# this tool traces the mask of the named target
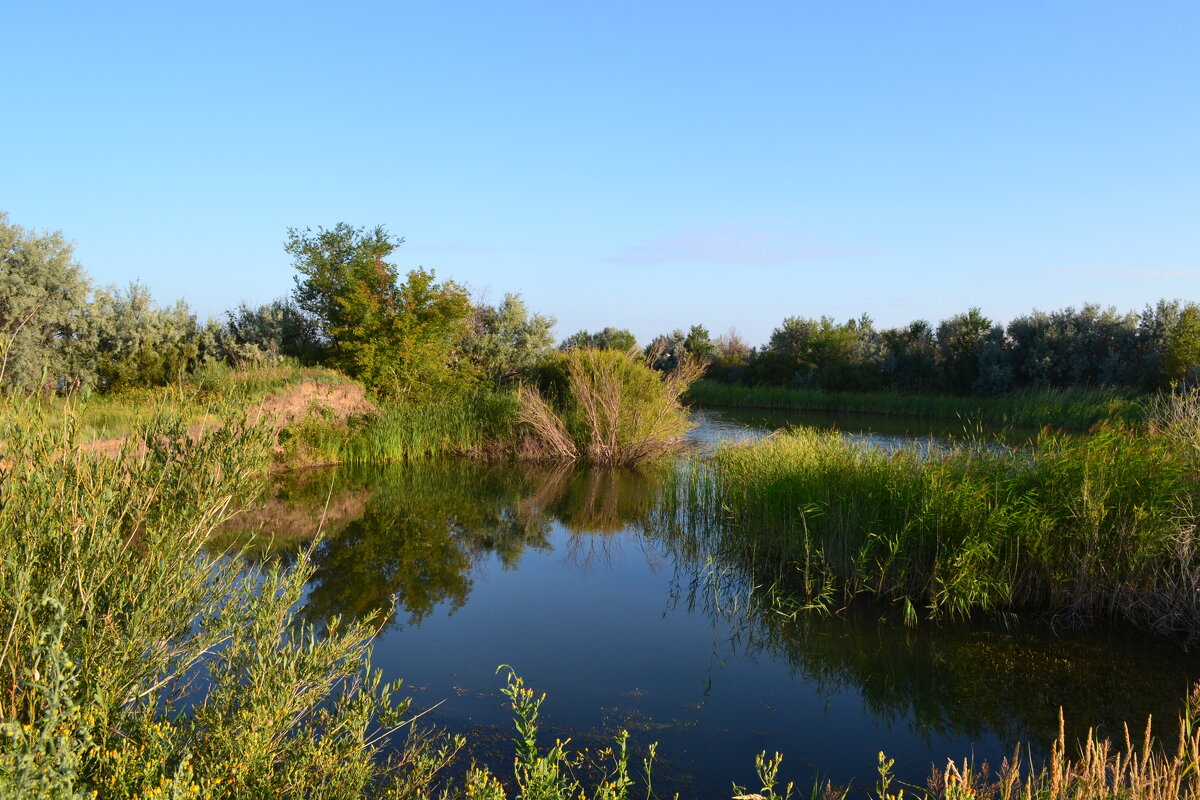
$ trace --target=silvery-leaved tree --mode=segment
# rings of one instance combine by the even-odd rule
[[[57,390],[76,382],[89,380],[87,359],[79,352],[83,344],[77,334],[90,288],[88,279],[74,257],[72,244],[58,232],[35,231],[10,223],[7,214],[0,212],[0,391],[48,389]]]

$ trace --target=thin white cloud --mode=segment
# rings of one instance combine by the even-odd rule
[[[641,266],[686,263],[729,264],[764,266],[792,263],[797,261],[855,255],[861,252],[809,240],[758,233],[719,232],[697,232],[659,237],[627,246],[604,260],[611,263]]]
[[[1100,268],[1054,268],[1039,270],[1044,274],[1086,277],[1129,277],[1159,279],[1193,277],[1200,277],[1200,269],[1138,269],[1134,268],[1126,269]]]

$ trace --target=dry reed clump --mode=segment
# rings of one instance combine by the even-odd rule
[[[561,460],[582,460],[605,465],[630,465],[668,452],[681,444],[691,425],[679,398],[703,373],[707,363],[685,357],[673,371],[663,374],[652,369],[641,355],[610,350],[579,348],[564,355],[567,380],[563,400],[553,405],[535,387],[523,386],[518,389],[519,419],[527,431],[521,450],[525,456]]]
[[[1124,729],[1124,742],[1117,745],[1092,733],[1079,746],[1077,756],[1071,757],[1061,713],[1059,733],[1047,761],[1038,767],[1032,763],[1022,769],[1019,751],[993,772],[985,765],[976,770],[967,761],[959,765],[949,761],[945,770],[933,770],[925,797],[949,800],[1113,800],[1120,797],[1135,800],[1195,800],[1200,797],[1200,726],[1196,717],[1200,693],[1200,683],[1193,690],[1180,725],[1179,739],[1173,751],[1166,750],[1154,740],[1149,718],[1140,743],[1133,738],[1127,724]]]

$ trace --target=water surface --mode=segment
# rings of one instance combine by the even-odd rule
[[[833,616],[806,616],[789,623],[754,607],[747,579],[730,567],[716,567],[694,543],[655,524],[662,471],[607,470],[447,461],[385,468],[321,470],[288,476],[265,507],[243,523],[264,525],[292,543],[304,542],[327,504],[328,538],[318,546],[305,614],[316,622],[340,615],[388,614],[373,658],[389,678],[403,678],[417,705],[438,725],[472,734],[476,756],[503,772],[511,765],[511,718],[501,694],[497,665],[509,664],[535,689],[546,692],[544,743],[566,735],[594,749],[625,727],[639,749],[659,741],[658,793],[681,792],[684,797],[726,797],[731,782],[752,783],[754,754],[762,750],[785,753],[785,776],[805,786],[815,777],[870,786],[878,750],[896,758],[899,775],[920,784],[932,765],[969,756],[997,764],[1021,740],[1040,754],[1058,730],[1058,707],[1064,707],[1070,736],[1079,739],[1090,726],[1119,737],[1121,723],[1154,714],[1158,731],[1177,716],[1189,683],[1200,675],[1194,658],[1174,647],[1114,633],[1079,634],[1031,621],[905,628],[887,620],[888,609],[863,604]],[[771,425],[746,428],[738,418],[708,414],[696,441],[765,435]]]

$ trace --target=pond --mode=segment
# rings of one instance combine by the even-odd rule
[[[714,566],[694,544],[656,523],[656,503],[664,476],[662,470],[626,471],[445,461],[385,468],[317,470],[287,476],[262,508],[242,514],[237,526],[276,534],[275,547],[309,539],[323,513],[328,537],[317,549],[305,614],[317,624],[337,614],[359,616],[395,607],[375,647],[374,658],[389,679],[400,677],[427,721],[471,736],[474,756],[504,775],[510,770],[512,726],[496,667],[510,664],[536,691],[545,692],[543,745],[560,736],[596,750],[624,727],[639,750],[659,741],[654,787],[661,796],[728,797],[731,783],[752,784],[754,755],[763,750],[785,754],[782,775],[806,788],[814,778],[870,788],[878,751],[895,758],[900,779],[922,784],[931,765],[968,757],[997,764],[1023,741],[1037,758],[1058,732],[1058,708],[1064,708],[1069,739],[1081,739],[1091,727],[1118,738],[1124,721],[1140,724],[1153,713],[1156,731],[1167,736],[1200,665],[1177,647],[1111,632],[1082,634],[1031,621],[902,627],[879,607],[857,606],[836,615],[783,620],[752,606],[746,578]],[[717,439],[763,436],[775,423],[745,428],[745,419],[707,412],[695,439],[700,447]],[[930,437],[930,432],[869,430],[873,447]]]

